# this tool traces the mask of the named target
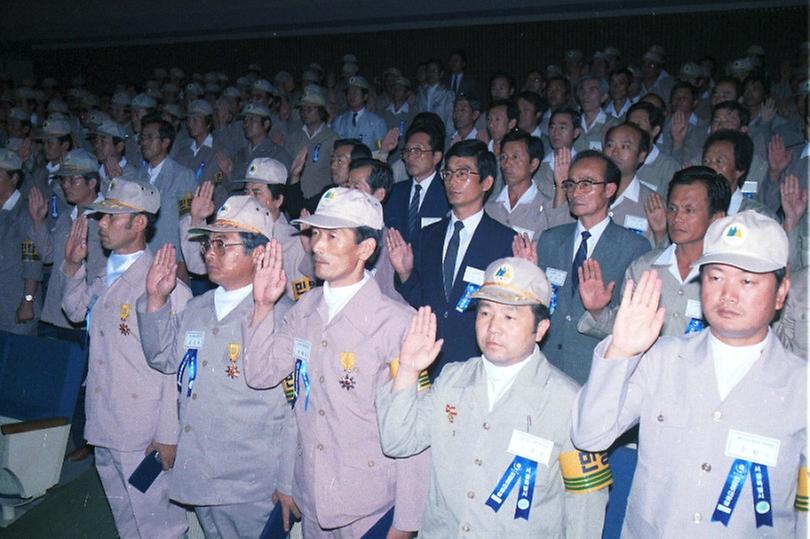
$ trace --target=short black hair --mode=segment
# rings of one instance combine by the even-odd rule
[[[743,87],[739,80],[733,77],[729,76],[719,77],[715,82],[715,88],[722,83],[730,84],[734,86],[737,99],[741,96],[743,91]]]
[[[627,121],[610,127],[605,135],[605,142],[608,139],[613,131],[619,128],[624,127],[631,129],[637,133],[639,137],[639,147],[640,151],[644,151],[645,153],[649,153],[651,146],[651,139],[648,133],[632,122]]]
[[[764,92],[766,96],[770,94],[770,85],[767,79],[762,75],[757,72],[753,72],[747,76],[744,80],[742,85],[743,89],[749,84],[752,84],[758,82],[762,84]]]
[[[489,79],[490,86],[496,79],[502,78],[506,80],[510,88],[514,90],[516,87],[516,82],[514,77],[505,72],[501,71],[493,74]]]
[[[550,124],[553,119],[557,115],[563,114],[568,115],[571,120],[574,129],[580,128],[581,120],[581,116],[579,112],[575,109],[569,106],[562,106],[553,110],[550,116],[549,122]]]
[[[698,98],[698,92],[697,88],[687,81],[677,81],[672,87],[670,94],[670,103],[674,96],[676,91],[682,89],[687,89],[690,91],[693,101],[696,101]]]
[[[393,172],[391,168],[388,164],[372,158],[362,158],[364,159],[353,160],[350,165],[350,170],[366,167],[371,167],[371,171],[366,181],[370,188],[372,193],[378,189],[383,188],[387,197],[393,187]]]
[[[639,101],[631,106],[628,110],[626,118],[629,118],[632,113],[638,110],[641,110],[647,113],[648,118],[651,128],[659,127],[662,128],[665,121],[664,111],[651,103],[644,101]]]
[[[486,144],[479,140],[463,140],[456,143],[449,149],[446,155],[445,164],[452,157],[472,157],[476,159],[476,165],[478,169],[478,181],[480,182],[484,180],[488,177],[495,179],[498,171],[498,167],[496,159],[493,153],[489,151]],[[492,187],[485,193],[484,200],[485,202],[491,194]]]
[[[158,132],[161,139],[170,139],[170,144],[169,148],[170,150],[176,135],[174,127],[157,113],[153,113],[145,116],[141,122],[142,128],[154,124],[158,126]]]
[[[557,75],[558,76],[553,76],[549,78],[546,82],[546,90],[550,86],[552,82],[562,82],[566,95],[570,97],[571,93],[571,84],[570,80],[563,76]]]
[[[244,250],[247,254],[251,254],[255,248],[265,245],[270,241],[265,235],[256,233],[244,232],[238,232],[242,242]]]
[[[449,52],[448,58],[454,55],[458,55],[465,64],[467,63],[467,57],[466,52],[462,49],[454,49]]]
[[[364,265],[365,269],[370,270],[374,267],[381,251],[382,245],[382,230],[380,230],[365,226],[362,226],[351,229],[355,231],[355,236],[356,244],[360,243],[366,239],[370,238],[375,241],[375,248],[371,256],[366,260]]]
[[[532,313],[534,317],[534,327],[535,327],[544,320],[550,319],[549,307],[540,303],[536,304],[531,304]]]
[[[421,133],[428,135],[428,142],[432,151],[444,152],[444,148],[445,128],[442,120],[434,113],[421,113],[416,116],[407,130],[404,138],[405,144],[414,134]]]
[[[734,153],[734,168],[739,171],[743,171],[743,175],[738,179],[740,184],[744,182],[749,172],[754,152],[754,147],[752,139],[748,134],[737,131],[725,129],[717,131],[709,136],[706,140],[703,147],[703,154],[704,156],[712,144],[719,142],[728,142],[732,144]],[[727,181],[732,181],[728,177]]]
[[[661,105],[655,105],[662,109],[666,109],[666,103],[662,96],[656,93],[652,92],[648,92],[642,96],[641,100],[644,100],[648,98],[651,98],[657,101]]]
[[[542,141],[540,138],[532,136],[524,131],[518,129],[514,129],[506,134],[501,141],[500,147],[502,152],[506,143],[511,142],[523,142],[526,146],[529,157],[530,160],[537,159],[542,160],[544,156],[544,149]]]
[[[713,119],[717,111],[724,110],[737,113],[740,120],[741,127],[749,126],[750,118],[750,114],[747,108],[745,107],[737,101],[729,101],[731,100],[719,103],[712,108],[711,119]]]
[[[718,212],[727,212],[731,197],[731,191],[729,183],[723,176],[717,173],[711,168],[703,166],[693,166],[677,171],[673,176],[668,186],[667,197],[668,202],[674,189],[677,185],[686,185],[703,184],[706,189],[709,202],[709,215],[710,217]]]
[[[529,91],[522,91],[515,96],[515,102],[518,99],[522,99],[530,103],[534,106],[536,113],[544,113],[544,102],[541,96],[535,92]]]
[[[609,157],[602,152],[595,150],[588,149],[577,153],[570,165],[569,170],[578,162],[585,159],[594,158],[600,159],[605,164],[605,176],[604,180],[606,184],[613,183],[618,187],[621,179],[621,172]]]
[[[462,101],[466,101],[474,111],[481,112],[483,107],[480,100],[476,97],[470,94],[459,93],[455,100],[454,105]]]
[[[519,111],[514,101],[505,99],[498,99],[500,100],[495,100],[488,106],[487,113],[496,107],[505,106],[508,120],[518,120],[519,116]]]
[[[352,138],[346,138],[344,139],[339,139],[334,142],[333,151],[341,147],[347,146],[351,146],[352,150],[350,156],[350,161],[363,158],[370,158],[372,155],[371,150],[363,142],[358,139]]]
[[[609,82],[613,77],[622,75],[626,77],[628,84],[632,82],[634,78],[631,72],[625,67],[619,67],[610,72],[608,79]]]

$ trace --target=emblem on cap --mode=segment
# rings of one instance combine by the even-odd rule
[[[252,164],[249,169],[249,173],[252,173],[256,172],[257,169],[256,165]]]
[[[222,205],[218,213],[219,215],[223,215],[229,212],[230,211],[230,207],[229,204],[226,203]]]
[[[511,265],[507,264],[503,264],[498,267],[493,276],[495,282],[502,284],[506,284],[510,283],[513,279],[514,275],[514,271]]]
[[[745,233],[743,225],[739,224],[732,224],[727,227],[723,234],[723,238],[725,242],[734,245],[741,243],[744,239]]]
[[[338,193],[334,190],[330,190],[326,192],[322,198],[322,202],[331,202],[336,198],[337,194]]]

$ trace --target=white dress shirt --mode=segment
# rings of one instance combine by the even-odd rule
[[[214,301],[216,316],[218,321],[222,320],[242,302],[246,297],[252,293],[253,289],[252,283],[244,287],[229,291],[225,290],[222,286],[216,288],[214,294]]]
[[[733,346],[723,343],[711,333],[709,342],[712,352],[720,397],[723,401],[737,384],[744,378],[756,361],[760,359],[762,353],[770,336],[770,331],[768,336],[759,343],[748,346]]]
[[[611,218],[607,217],[605,219],[587,230],[592,234],[587,241],[587,258],[590,258],[602,234],[606,228]],[[578,219],[576,227],[572,260],[573,261],[579,248],[582,238],[581,233],[586,230],[582,223]]]
[[[459,234],[459,244],[454,271],[454,281],[475,231],[481,220],[484,214],[483,208],[476,213],[462,220],[464,225]],[[450,221],[448,225],[444,242],[442,260],[444,260],[450,240],[453,234],[455,222],[460,221],[451,210],[450,217]]]
[[[484,370],[486,375],[489,407],[490,412],[494,406],[507,392],[514,382],[521,370],[539,355],[539,348],[535,344],[535,348],[529,356],[517,363],[507,366],[500,366],[493,363],[482,354]]]
[[[370,272],[364,270],[364,274],[362,279],[356,283],[347,286],[339,287],[330,286],[329,282],[324,282],[323,289],[323,296],[328,308],[328,321],[329,323],[362,287],[372,276]]]

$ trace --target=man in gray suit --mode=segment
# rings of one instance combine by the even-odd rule
[[[170,481],[170,496],[176,501],[193,506],[207,537],[259,537],[277,498],[276,489],[288,493],[292,477],[292,458],[295,453],[295,422],[281,386],[261,391],[249,387],[244,376],[244,336],[253,306],[253,250],[269,242],[274,224],[270,212],[249,196],[233,196],[224,203],[212,224],[198,227],[189,232],[208,236],[202,245],[209,277],[219,287],[191,300],[183,313],[177,313],[171,293],[177,285],[174,246],[166,245],[157,253],[146,278],[146,292],[137,302],[137,316],[144,352],[151,367],[165,373],[177,373],[180,429],[174,472]]]
[[[709,329],[690,336],[658,338],[667,308],[659,306],[661,282],[652,271],[644,274],[637,286],[627,285],[611,336],[595,348],[591,373],[574,410],[572,440],[578,448],[603,451],[628,428],[640,424],[639,454],[621,537],[806,537],[807,486],[806,453],[807,414],[806,361],[787,351],[768,327],[776,311],[783,307],[790,283],[784,271],[788,260],[788,239],[777,222],[751,210],[715,221],[706,232],[702,257],[694,263],[701,269],[701,298]],[[805,489],[797,491],[797,473]]]
[[[492,262],[486,270],[483,285],[472,297],[478,300],[475,330],[482,356],[448,365],[423,397],[418,391],[419,374],[434,362],[444,341],[436,341],[436,318],[428,306],[419,308],[403,340],[396,377],[377,396],[378,421],[384,453],[403,458],[431,447],[432,475],[430,495],[420,533],[428,537],[601,537],[610,472],[603,455],[578,452],[570,442],[570,403],[574,403],[578,385],[548,362],[537,345],[549,327],[548,308],[552,288],[540,268],[525,259],[507,257]],[[527,473],[536,486],[522,492]]]
[[[596,338],[582,334],[577,329],[577,323],[585,310],[579,295],[580,272],[584,261],[589,258],[599,261],[605,281],[609,283],[610,303],[616,303],[626,267],[650,248],[649,242],[635,233],[614,223],[608,216],[609,204],[616,194],[621,174],[613,162],[600,152],[587,150],[577,154],[569,169],[569,178],[561,186],[566,192],[569,207],[578,222],[551,228],[541,235],[536,249],[540,267],[545,270],[553,287],[551,327],[541,347],[551,363],[582,384],[587,379],[593,349],[598,342]]]

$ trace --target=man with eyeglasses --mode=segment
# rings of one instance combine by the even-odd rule
[[[589,373],[593,350],[599,339],[579,333],[577,323],[585,311],[579,291],[583,265],[588,258],[598,261],[611,298],[608,305],[616,304],[626,268],[637,258],[650,249],[650,242],[628,229],[614,223],[608,216],[610,204],[616,194],[622,173],[609,158],[600,152],[586,150],[577,154],[569,169],[569,178],[562,183],[571,213],[577,218],[577,222],[552,228],[541,234],[537,247],[536,260],[546,272],[553,287],[551,328],[540,348],[552,363],[581,384],[585,382]]]
[[[511,255],[511,245],[516,232],[486,215],[483,207],[491,190],[497,168],[495,157],[481,141],[470,140],[457,143],[448,151],[445,168],[442,172],[445,190],[452,210],[449,216],[421,231],[418,248],[415,252],[396,230],[390,230],[386,238],[392,264],[397,274],[399,290],[407,302],[416,308],[427,304],[438,317],[438,336],[453,344],[443,351],[431,368],[431,376],[436,377],[447,362],[463,361],[480,354],[474,334],[475,312],[468,307],[472,296],[483,283],[484,271],[492,260]]]
[[[420,229],[438,221],[446,215],[449,209],[446,192],[436,169],[442,160],[444,148],[443,133],[426,123],[412,125],[406,133],[404,147],[401,153],[410,181],[396,182],[384,207],[385,227],[396,229],[405,241],[412,244],[417,241]]]
[[[90,344],[85,406],[87,419],[85,430],[86,441],[95,447],[95,464],[113,514],[118,534],[122,537],[181,537],[187,529],[185,510],[169,502],[169,483],[173,472],[160,474],[144,494],[126,482],[145,457],[155,451],[164,470],[172,469],[175,460],[178,431],[177,402],[174,378],[149,367],[142,348],[142,339],[150,334],[139,327],[135,314],[136,302],[146,289],[146,276],[153,258],[146,241],[161,205],[160,191],[149,183],[113,178],[105,200],[90,205],[89,209],[102,215],[98,227],[102,246],[111,252],[106,264],[98,273],[88,276],[89,225],[87,216],[79,216],[73,223],[65,247],[64,261],[59,271],[63,272],[65,281],[62,307],[69,320],[78,323],[86,320]],[[173,311],[182,311],[192,294],[182,282],[172,293]],[[170,262],[176,268],[176,259],[172,252]]]
[[[281,386],[265,390],[252,389],[245,380],[244,338],[253,308],[254,249],[263,249],[273,236],[272,214],[249,195],[231,196],[219,210],[213,223],[191,229],[189,233],[206,236],[201,245],[209,278],[217,288],[191,300],[184,312],[179,312],[171,293],[178,287],[173,246],[165,246],[157,254],[146,277],[146,291],[137,302],[137,324],[143,339],[143,349],[150,366],[167,374],[176,374],[178,394],[173,387],[170,392],[178,398],[180,427],[175,468],[170,480],[170,497],[194,508],[206,537],[259,537],[278,498],[277,491],[288,492],[291,486],[296,435],[295,422]]]

